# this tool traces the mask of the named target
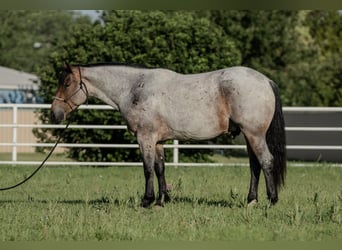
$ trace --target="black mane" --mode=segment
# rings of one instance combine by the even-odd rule
[[[121,62],[101,62],[99,63],[81,64],[73,64],[73,66],[82,67],[91,67],[108,66],[123,66],[136,68],[153,69],[154,69],[154,67],[150,67],[145,65],[138,64],[134,64]]]

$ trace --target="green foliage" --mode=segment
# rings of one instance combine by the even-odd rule
[[[212,24],[208,19],[197,17],[191,12],[169,12],[153,11],[149,12],[135,11],[115,11],[104,13],[104,26],[98,23],[93,26],[75,27],[69,39],[62,44],[62,48],[52,54],[50,58],[50,64],[43,68],[41,76],[44,83],[41,88],[47,102],[51,101],[56,87],[55,83],[64,61],[72,63],[81,63],[111,61],[141,64],[152,67],[162,67],[185,73],[196,73],[208,71],[240,64],[240,53],[235,47],[233,42],[225,36],[221,28]],[[134,143],[136,139],[125,131],[91,130],[73,131],[69,129],[64,137],[64,141],[83,143],[91,142],[96,143]],[[85,148],[70,149],[70,155],[80,160],[140,161],[141,159],[137,150],[96,148],[91,149]],[[111,111],[105,112],[85,111],[73,114],[73,118],[77,123],[96,124],[123,124],[121,117],[116,113]],[[197,152],[188,151],[182,154],[192,155],[194,160],[209,159]],[[41,118],[44,122],[48,122],[48,113],[42,113]],[[38,136],[46,136],[47,129],[37,133]],[[167,151],[166,158],[170,157],[171,152]],[[99,102],[91,99],[91,102]]]
[[[75,18],[71,12],[63,11],[43,11],[21,10],[0,10],[0,48],[1,54],[0,61],[0,65],[32,73],[37,73],[41,66],[45,65],[47,62],[47,58],[52,51],[56,49],[63,40],[67,39],[72,26],[77,24],[84,23],[90,24],[90,19],[83,17]]]
[[[317,69],[321,84],[317,84],[316,90],[319,94],[319,98],[323,101],[322,105],[327,106],[342,106],[342,45],[342,20],[341,13],[334,11],[309,11],[306,16],[306,23],[308,27],[310,35],[311,35],[319,51],[319,55],[314,65]]]
[[[341,37],[342,15],[336,11],[280,11],[214,11],[209,13],[210,19],[214,22],[223,27],[227,35],[232,38],[241,52],[243,65],[252,67],[266,74],[279,85],[283,104],[290,106],[341,106],[341,64]]]
[[[252,67],[268,76],[279,85],[283,104],[289,106],[342,106],[342,72],[341,41],[342,20],[341,13],[336,11],[233,11],[212,11],[106,11],[103,15],[103,23],[91,24],[87,18],[76,18],[68,11],[0,11],[0,47],[1,53],[0,64],[31,72],[38,73],[42,80],[41,93],[47,103],[51,102],[56,89],[56,83],[64,61],[72,63],[108,62],[123,62],[139,64],[154,67],[164,67],[183,73],[197,73],[235,65],[243,65]],[[112,143],[135,142],[134,138],[125,131],[89,131],[68,132],[66,141]],[[83,149],[71,149],[72,156],[81,160],[97,159],[124,160],[140,160],[137,150]],[[96,124],[123,124],[120,116],[112,112],[77,111],[74,118],[77,123],[85,122]],[[57,132],[53,130],[36,131],[41,141],[50,141]],[[184,158],[198,154],[194,158],[205,160],[209,159],[203,154],[209,151],[198,151],[182,150]],[[44,123],[49,123],[49,113],[40,112],[40,117]],[[231,140],[226,136],[222,136],[213,143],[226,143]],[[37,41],[44,45],[39,49],[35,49],[31,46]],[[94,99],[90,103],[100,103]]]

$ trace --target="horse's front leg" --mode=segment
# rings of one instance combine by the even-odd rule
[[[143,158],[143,162],[145,181],[145,192],[141,205],[144,207],[149,207],[155,200],[154,188],[153,183],[154,171],[154,167],[156,151],[156,144],[151,140],[150,139],[143,136],[138,136],[138,141]]]
[[[166,202],[170,201],[170,197],[168,193],[167,188],[165,177],[165,167],[164,152],[163,145],[161,144],[157,144],[156,147],[155,169],[156,175],[158,180],[159,194],[156,204],[156,205],[163,206],[165,201]]]

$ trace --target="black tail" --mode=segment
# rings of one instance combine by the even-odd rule
[[[272,81],[269,82],[273,90],[275,97],[275,112],[271,123],[266,135],[267,144],[272,155],[274,159],[274,163],[273,174],[276,188],[278,189],[285,184],[286,168],[286,146],[285,125],[284,118],[282,110],[282,105],[279,94],[277,85]]]

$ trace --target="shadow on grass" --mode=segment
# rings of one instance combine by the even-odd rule
[[[193,205],[203,205],[211,207],[218,207],[235,208],[233,207],[241,208],[246,206],[246,205],[245,201],[239,200],[230,199],[226,200],[222,199],[218,200],[206,198],[193,197],[185,196],[176,196],[170,201],[173,203],[183,203]]]
[[[81,204],[86,205],[86,204],[90,205],[94,205],[109,204],[120,205],[120,201],[118,199],[112,200],[111,200],[104,197],[101,198],[88,201],[79,199],[75,200],[42,200],[34,199],[30,198],[25,200],[16,200],[14,199],[0,200],[0,206],[7,204],[24,203],[38,203],[45,204],[52,203],[63,204],[76,205]]]
[[[127,199],[122,199],[111,197],[103,196],[97,199],[87,200],[80,199],[70,200],[42,200],[36,199],[32,197],[28,197],[28,199],[22,200],[9,199],[5,200],[0,200],[0,207],[6,204],[25,203],[35,203],[46,204],[51,203],[73,205],[89,205],[95,208],[99,208],[111,205],[112,206],[123,207],[121,206],[132,207],[139,207],[141,200],[138,196],[132,196]],[[218,200],[207,198],[200,197],[182,196],[178,195],[172,197],[169,203],[175,204],[180,203],[192,205],[202,205],[212,207],[241,208],[246,206],[245,198],[237,197],[230,197],[227,200],[223,199],[218,199]]]

